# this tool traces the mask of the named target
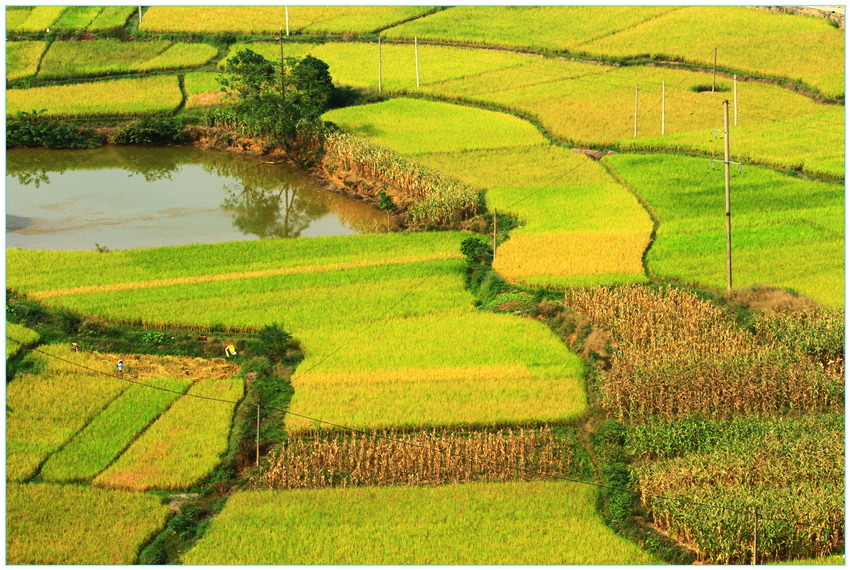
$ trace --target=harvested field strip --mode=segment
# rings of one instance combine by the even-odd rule
[[[496,560],[508,564],[622,564],[653,563],[657,561],[606,527],[595,511],[596,492],[590,487],[575,484],[544,482],[478,483],[432,487],[368,487],[364,488],[242,492],[234,494],[195,547],[181,558],[184,564],[275,564],[282,560],[295,564],[489,564]],[[280,535],[280,528],[287,528],[286,538]]]
[[[7,447],[6,467],[7,479],[11,481],[23,481],[34,475],[43,461],[107,406],[127,388],[128,384],[85,371],[78,367],[34,352],[29,357],[40,363],[41,372],[18,377],[7,385],[6,443]],[[115,361],[100,354],[72,353],[69,346],[49,345],[38,349],[97,370],[111,373]]]
[[[66,565],[127,565],[136,562],[139,549],[163,527],[168,517],[169,509],[154,495],[137,494],[69,485],[41,484],[7,484],[6,507],[6,564],[43,565],[49,564]]]
[[[481,481],[491,482],[542,479],[551,474],[586,478],[591,472],[589,460],[573,428],[546,429],[508,429],[495,432],[464,432],[440,430],[407,434],[390,430],[371,435],[347,434],[321,439],[295,437],[288,439],[285,445],[273,459],[269,469],[253,481],[254,487],[280,489],[391,485],[435,485]]]
[[[311,265],[210,275],[199,275],[187,277],[118,283],[106,285],[97,285],[40,291],[27,295],[36,300],[73,295],[79,295],[105,293],[179,285],[250,279],[274,276],[340,271],[357,268],[422,263],[431,261],[452,259],[461,257],[460,253],[455,254],[446,254],[415,256],[385,260],[370,260],[354,261],[321,265]]]
[[[171,391],[155,390],[146,386],[132,385],[114,401],[57,453],[51,456],[44,465],[40,473],[43,479],[49,481],[79,481],[91,479],[108,466],[144,428],[168,407],[178,396],[190,386],[191,380],[183,378],[146,379],[145,384],[157,386]]]
[[[226,449],[235,404],[208,401],[190,397],[182,397],[176,402],[122,454],[120,458],[94,480],[95,486],[140,491],[150,489],[184,489],[199,481],[213,469]],[[202,379],[193,386],[187,394],[232,401],[239,401],[243,394],[243,380],[231,378],[217,379]]]
[[[376,234],[312,238],[305,240],[258,240],[117,251],[104,255],[94,252],[78,252],[10,249],[7,253],[7,286],[24,293],[62,288],[70,284],[85,286],[239,272],[374,260],[385,261],[397,257],[442,255],[459,258],[459,246],[465,235],[460,232],[408,233]]]

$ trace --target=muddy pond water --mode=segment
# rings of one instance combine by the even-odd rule
[[[258,158],[187,147],[148,147],[109,146],[87,150],[7,149],[6,190],[6,246],[33,249],[71,250],[121,249],[269,238],[285,238],[344,235],[388,230],[387,214],[370,205],[329,192],[303,172],[283,164],[271,165]]]

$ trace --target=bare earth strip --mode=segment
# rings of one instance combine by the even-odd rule
[[[217,274],[192,276],[155,280],[136,281],[103,285],[96,285],[54,289],[31,293],[29,297],[35,300],[65,296],[142,289],[154,287],[224,281],[283,275],[326,272],[384,265],[399,265],[453,259],[461,257],[460,253],[455,254],[444,254],[413,256],[403,257],[390,260],[364,260],[338,263],[269,269],[243,272],[234,272]]]

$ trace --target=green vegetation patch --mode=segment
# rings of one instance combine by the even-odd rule
[[[34,76],[38,69],[38,64],[48,43],[40,41],[23,41],[19,42],[6,42],[6,77],[8,81]]]
[[[844,229],[836,222],[844,208],[844,190],[842,184],[812,181],[786,175],[767,169],[747,166],[742,174],[732,177],[733,278],[735,287],[742,288],[758,284],[767,284],[788,287],[827,305],[842,306],[844,297]],[[725,285],[726,265],[723,168],[711,171],[708,159],[665,155],[639,155],[617,154],[604,159],[651,204],[661,223],[656,241],[648,256],[650,269],[661,276],[696,282],[719,288]]]
[[[253,491],[234,494],[199,543],[182,558],[185,564],[273,564],[283,560],[296,564],[650,564],[657,561],[605,527],[594,509],[596,492],[590,487],[567,483],[537,482],[489,484],[475,483],[437,487],[384,487],[283,491]],[[279,528],[288,528],[285,540],[280,536]]]
[[[182,96],[176,77],[170,76],[157,76],[139,79],[124,79],[87,83],[7,90],[7,116],[12,116],[19,112],[28,112],[45,108],[47,116],[56,117],[81,118],[102,116],[129,115],[141,115],[174,112],[180,104]]]
[[[170,511],[156,496],[128,493],[68,485],[36,484],[11,484],[7,485],[6,506],[6,562],[10,564],[42,565],[49,564],[100,564],[125,565],[134,563],[140,548],[164,525]]]
[[[58,30],[70,31],[86,29],[100,13],[104,9],[99,6],[69,6],[64,10],[59,18],[54,22],[53,27]]]
[[[191,381],[184,379],[165,378],[161,379],[145,379],[143,384],[155,386],[164,390],[133,384],[72,439],[57,453],[50,457],[41,470],[41,477],[48,481],[70,481],[91,479],[109,465],[130,443],[145,428],[190,386]]]

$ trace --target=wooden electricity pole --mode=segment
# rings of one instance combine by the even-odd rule
[[[639,107],[638,98],[638,84],[635,87],[635,99],[634,122],[634,131],[633,138],[637,138],[638,128],[638,111]]]
[[[379,35],[378,40],[378,90],[379,94],[382,93],[382,64],[381,43],[381,39]]]
[[[729,111],[729,101],[725,99],[723,103],[724,109],[724,139],[725,143],[724,148],[725,193],[725,209],[727,244],[727,293],[731,294],[732,288],[732,252],[731,219],[730,182],[730,138]]]
[[[418,50],[418,39],[416,36],[414,39],[415,58],[416,78],[416,83],[418,89],[420,86],[419,59]]]

